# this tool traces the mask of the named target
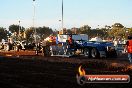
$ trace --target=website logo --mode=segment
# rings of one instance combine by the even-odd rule
[[[129,83],[130,81],[130,76],[128,75],[86,75],[86,73],[84,69],[83,69],[81,65],[78,69],[79,74],[77,74],[76,79],[77,77],[77,82],[79,85],[83,85],[87,83]]]

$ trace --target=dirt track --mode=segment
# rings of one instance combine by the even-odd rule
[[[76,81],[76,75],[78,72],[78,68],[81,64],[85,70],[87,74],[127,74],[131,76],[132,74],[132,67],[128,62],[126,59],[125,61],[123,56],[122,55],[123,59],[121,57],[117,59],[114,58],[110,59],[88,59],[84,57],[75,57],[69,58],[55,57],[51,57],[31,56],[27,56],[27,52],[25,52],[25,54],[26,56],[22,56],[21,57],[22,53],[18,55],[10,56],[13,54],[10,52],[3,52],[5,53],[1,52],[1,55],[6,55],[9,57],[1,56],[0,59],[0,88],[81,88],[79,87],[86,88],[130,88],[131,85],[132,87],[132,82],[131,82],[127,84],[87,84],[83,86],[79,86]]]

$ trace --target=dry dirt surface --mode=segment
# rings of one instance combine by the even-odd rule
[[[132,78],[132,66],[128,61],[126,55],[121,56],[117,58],[113,58],[95,59],[89,59],[85,57],[79,56],[69,58],[61,57],[48,57],[36,56],[35,57],[34,52],[28,51],[20,51],[19,54],[16,52],[11,51],[9,52],[0,52],[0,88],[131,88],[132,84],[132,82],[128,83],[120,84],[122,83],[114,84],[86,84],[82,86],[78,85],[76,80],[76,76],[78,73],[78,68],[81,64],[84,69],[85,69],[87,75],[88,74],[123,74],[130,75]]]

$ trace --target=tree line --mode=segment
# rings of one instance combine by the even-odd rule
[[[40,27],[32,28],[34,27],[27,28],[27,29],[22,26],[16,25],[13,25],[15,24],[9,26],[9,30],[6,30],[6,28],[0,27],[0,42],[3,39],[7,40],[9,36],[10,37],[16,40],[26,40],[32,42],[34,41],[34,36],[35,38],[34,34],[36,29],[36,33],[37,37],[36,35],[37,40],[42,40],[49,36],[50,35],[56,35],[57,31],[52,29],[52,28],[47,27],[43,26],[44,27]],[[121,23],[115,23],[111,26],[107,26],[107,25],[103,28],[99,28],[93,29],[88,25],[83,25],[83,26],[79,28],[74,28],[76,27],[69,29],[67,29],[67,33],[71,34],[71,33],[75,34],[73,33],[82,34],[88,34],[89,37],[93,37],[98,36],[105,39],[110,38],[114,38],[112,39],[118,38],[127,39],[128,34],[129,35],[132,35],[132,28],[128,28],[124,27]]]
[[[43,26],[44,27],[38,27],[32,28],[34,27],[27,28],[27,29],[22,26],[16,25],[12,24],[14,25],[10,25],[9,28],[9,30],[6,30],[6,28],[0,27],[0,41],[2,41],[2,39],[7,40],[8,38],[12,38],[13,40],[20,41],[25,40],[29,42],[34,42],[34,39],[35,35],[34,37],[35,31],[36,29],[36,33],[37,37],[36,35],[37,40],[40,39],[38,40],[43,40],[44,39],[50,35],[54,33],[54,32],[51,28]]]
[[[97,36],[102,38],[105,39],[109,39],[107,38],[112,39],[120,39],[118,38],[123,39],[127,39],[127,38],[129,35],[132,36],[132,28],[128,28],[124,27],[121,23],[115,23],[111,26],[105,25],[105,27],[101,28],[92,29],[89,25],[85,25],[79,28],[76,28],[68,29],[69,34],[70,33],[73,33],[73,30],[75,33],[75,29],[76,29],[76,33],[79,34],[88,34],[89,37],[93,37]]]

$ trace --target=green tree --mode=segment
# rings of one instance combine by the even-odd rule
[[[9,31],[12,33],[16,32],[18,35],[19,31],[20,29],[20,32],[24,32],[25,30],[25,28],[21,26],[17,25],[13,25],[15,24],[9,26]]]
[[[53,34],[53,30],[51,28],[43,26],[44,27],[40,27],[36,28],[37,35],[42,39],[44,39],[50,35]]]
[[[114,23],[116,24],[112,25],[112,29],[109,31],[109,35],[115,37],[113,38],[124,37],[125,33],[125,29],[123,25],[119,23]]]
[[[8,31],[6,30],[4,29],[6,28],[0,27],[0,41],[3,39],[7,39]]]
[[[103,28],[101,28],[101,29],[97,31],[99,36],[102,38],[107,38],[108,37],[108,33],[109,29]]]
[[[70,34],[72,34],[72,29],[67,29],[67,33]]]
[[[25,31],[26,36],[26,40],[32,42],[33,42],[35,38],[34,39],[35,29],[36,31],[37,40],[42,40],[49,36],[49,35],[53,34],[53,30],[51,28],[43,26],[44,27],[39,27],[34,29],[33,27],[29,28]]]
[[[67,30],[67,34],[76,34],[81,33],[80,28],[72,27],[74,28],[68,29]]]
[[[132,28],[129,28],[126,32],[127,36],[130,35],[132,35]]]
[[[82,34],[86,34],[90,35],[91,27],[87,25],[85,25],[79,28],[79,33]]]
[[[17,25],[13,25],[15,24],[9,26],[9,30],[12,34],[11,38],[12,37],[15,41],[22,41],[23,39],[22,33],[23,34],[25,30],[25,28],[24,27]]]
[[[96,37],[97,36],[103,38],[107,37],[107,35],[105,31],[104,30],[106,29],[95,29],[91,30],[89,37],[90,36],[91,37]]]
[[[34,36],[34,31],[32,27],[30,28],[29,28],[25,30],[26,40],[29,42],[33,42],[34,40],[34,38],[33,34]]]

